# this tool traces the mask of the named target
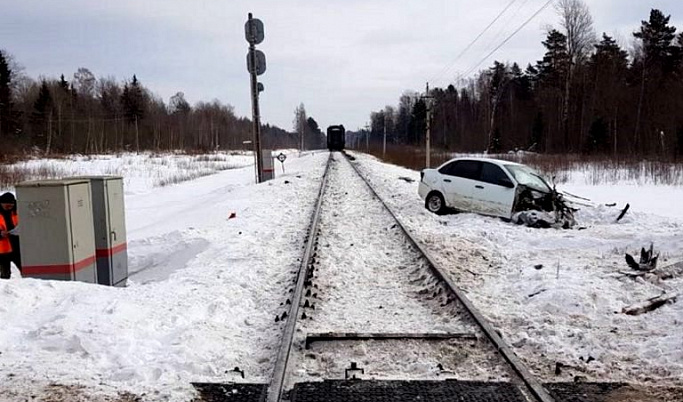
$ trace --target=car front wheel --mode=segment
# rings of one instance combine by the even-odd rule
[[[445,203],[442,195],[438,193],[430,193],[427,197],[425,202],[425,206],[430,212],[441,215],[446,211]]]

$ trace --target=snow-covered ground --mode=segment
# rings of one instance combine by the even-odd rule
[[[75,155],[57,159],[42,159],[34,158],[9,166],[6,173],[11,176],[25,176],[27,180],[59,178],[70,176],[97,175],[112,175],[124,177],[124,188],[127,195],[149,192],[153,187],[161,187],[186,181],[214,174],[220,171],[234,169],[247,166],[254,163],[253,154],[244,152],[234,151],[232,152],[218,152],[202,155],[171,154],[167,153],[161,154],[147,152],[139,154],[131,153],[126,153],[115,155]]]
[[[303,242],[328,153],[289,153],[284,175],[278,162],[276,180],[254,186],[254,172],[249,155],[227,155],[224,162],[235,168],[176,184],[181,166],[159,163],[158,173],[150,173],[149,155],[116,157],[72,158],[63,163],[65,175],[118,174],[126,176],[126,205],[129,246],[130,287],[119,289],[85,284],[25,279],[14,272],[12,279],[0,283],[0,402],[36,398],[76,401],[128,401],[139,395],[145,401],[190,401],[195,394],[189,382],[242,380],[229,371],[239,365],[249,382],[266,381],[270,373],[283,324],[273,319],[282,313],[303,249]],[[409,183],[398,177],[418,179],[420,173],[382,163],[370,156],[358,155],[357,162],[396,212],[438,258],[535,373],[547,380],[568,380],[579,374],[589,379],[681,385],[683,374],[682,301],[639,316],[622,315],[622,308],[663,293],[680,291],[683,281],[679,270],[675,279],[663,281],[633,280],[618,274],[626,269],[623,252],[635,253],[652,241],[666,264],[683,259],[683,216],[676,209],[682,190],[671,187],[606,186],[594,187],[578,182],[564,186],[568,191],[602,202],[632,203],[633,208],[620,224],[613,223],[617,210],[605,207],[579,212],[578,219],[584,230],[541,230],[518,227],[498,220],[470,214],[439,216],[428,214],[417,194],[417,181]],[[566,366],[558,377],[554,374],[556,361]]]
[[[253,167],[229,170],[173,186],[153,189],[135,181],[143,176],[144,162],[126,164],[132,190],[125,193],[131,277],[127,288],[111,288],[74,282],[70,283],[20,278],[16,270],[10,281],[0,281],[0,401],[28,400],[33,395],[69,395],[62,400],[126,400],[118,396],[127,391],[151,401],[167,400],[188,401],[193,395],[192,382],[234,380],[226,370],[239,366],[245,373],[247,381],[265,381],[269,375],[282,330],[273,320],[286,296],[284,283],[289,282],[302,254],[301,244],[308,224],[328,153],[304,154],[289,153],[285,174],[279,173],[275,180],[255,186]],[[102,172],[94,159],[91,170],[79,163],[78,174]],[[244,163],[244,157],[237,155],[235,163]]]
[[[516,226],[497,219],[470,214],[439,216],[428,213],[417,195],[418,172],[381,163],[374,157],[357,154],[357,162],[392,208],[468,293],[478,308],[489,318],[532,369],[546,381],[572,380],[575,375],[598,381],[620,381],[683,385],[683,340],[679,329],[683,321],[683,303],[677,302],[639,316],[626,315],[621,312],[624,307],[643,302],[664,292],[676,295],[683,285],[683,268],[673,268],[674,280],[634,280],[621,275],[619,271],[630,271],[624,261],[624,253],[638,254],[641,247],[654,243],[656,251],[661,251],[660,266],[683,260],[683,222],[680,211],[674,210],[681,193],[681,188],[631,185],[587,186],[581,182],[559,186],[574,194],[590,197],[596,202],[632,203],[631,212],[618,224],[614,222],[619,210],[607,207],[583,208],[577,215],[582,230],[542,230]],[[555,374],[556,362],[565,366],[560,375]],[[415,182],[409,183],[399,177],[413,178]]]

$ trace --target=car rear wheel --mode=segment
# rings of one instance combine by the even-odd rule
[[[428,195],[426,199],[425,204],[426,209],[433,213],[438,214],[443,214],[446,210],[445,202],[441,194],[435,192]]]

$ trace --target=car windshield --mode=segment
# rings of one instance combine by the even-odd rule
[[[543,178],[535,171],[528,166],[520,165],[505,165],[505,167],[513,176],[519,184],[529,187],[529,188],[543,192],[551,192],[550,188]]]

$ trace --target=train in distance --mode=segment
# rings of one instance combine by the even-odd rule
[[[327,128],[327,143],[329,151],[340,151],[344,150],[345,146],[345,129],[343,125],[332,125]]]

